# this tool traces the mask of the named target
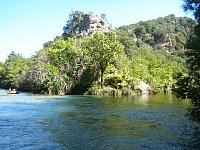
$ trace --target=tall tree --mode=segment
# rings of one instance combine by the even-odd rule
[[[4,63],[0,61],[0,88],[2,86],[3,76],[4,67]]]
[[[59,40],[55,41],[48,46],[45,50],[47,52],[49,60],[49,63],[53,66],[58,69],[60,83],[64,83],[62,87],[64,87],[63,91],[66,93],[70,93],[77,81],[80,80],[81,76],[85,69],[85,64],[87,55],[84,50],[81,46],[81,39],[77,40],[70,38],[66,39],[68,40]]]
[[[175,89],[176,94],[178,97],[191,99],[191,101],[193,105],[192,106],[189,110],[189,114],[192,119],[196,121],[200,122],[200,25],[198,24],[197,24],[194,31],[194,35],[188,43],[188,47],[189,49],[186,53],[188,65],[189,70],[188,75],[185,76],[181,75],[178,77],[179,79],[177,83],[177,89]],[[198,0],[184,0],[184,4],[183,6],[186,11],[191,11],[193,14],[197,22],[200,23],[200,1]]]
[[[95,68],[99,70],[100,72],[100,77],[101,87],[103,84],[103,76],[106,69],[113,59],[114,58],[123,50],[123,45],[117,41],[116,36],[116,34],[112,33],[103,34],[103,33],[96,32],[93,36],[89,37],[85,45],[86,49],[88,49],[91,56],[91,64],[93,64]]]
[[[185,11],[191,11],[193,14],[195,18],[199,23],[200,21],[200,1],[198,0],[183,0],[184,2],[184,3],[183,7]]]
[[[19,83],[21,79],[22,75],[25,72],[23,72],[26,67],[25,62],[25,58],[24,58],[19,54],[18,54],[13,51],[9,54],[9,55],[5,62],[4,69],[2,71],[2,81],[6,88],[7,87],[14,87],[19,88]]]

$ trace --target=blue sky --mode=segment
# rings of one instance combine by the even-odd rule
[[[174,14],[178,17],[183,16],[188,16],[188,14],[184,12],[181,6],[182,4],[182,0],[100,0],[96,1],[92,0],[0,0],[0,61],[4,61],[12,50],[23,55],[23,56],[28,57],[35,54],[35,51],[42,49],[44,43],[53,40],[55,36],[63,34],[63,27],[68,19],[68,15],[73,11],[77,10],[82,11],[87,13],[92,12],[98,15],[102,14],[106,14],[108,22],[112,24],[114,28],[123,25],[125,25],[156,18],[166,16],[170,14]]]

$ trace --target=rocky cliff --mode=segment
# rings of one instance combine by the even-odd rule
[[[78,34],[85,35],[89,35],[97,31],[102,32],[109,32],[111,28],[111,26],[106,22],[96,15],[92,14],[85,14],[83,17],[83,21],[81,22],[80,27],[78,33]]]
[[[87,36],[93,34],[93,33],[98,31],[99,32],[109,32],[112,28],[110,24],[106,21],[100,17],[92,13],[87,13],[89,14],[84,14],[80,16],[79,17],[77,22],[73,21],[73,20],[64,27],[64,31],[63,36],[66,38],[75,36],[78,37],[83,36]]]

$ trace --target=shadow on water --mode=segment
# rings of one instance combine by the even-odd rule
[[[184,125],[183,129],[178,129],[180,130],[180,134],[179,139],[180,143],[179,143],[184,149],[188,149],[199,150],[200,148],[200,125],[196,123],[190,122],[189,123]]]

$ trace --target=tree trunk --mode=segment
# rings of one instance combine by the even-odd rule
[[[101,68],[101,73],[100,77],[101,87],[102,88],[104,84],[104,73],[105,69]]]

